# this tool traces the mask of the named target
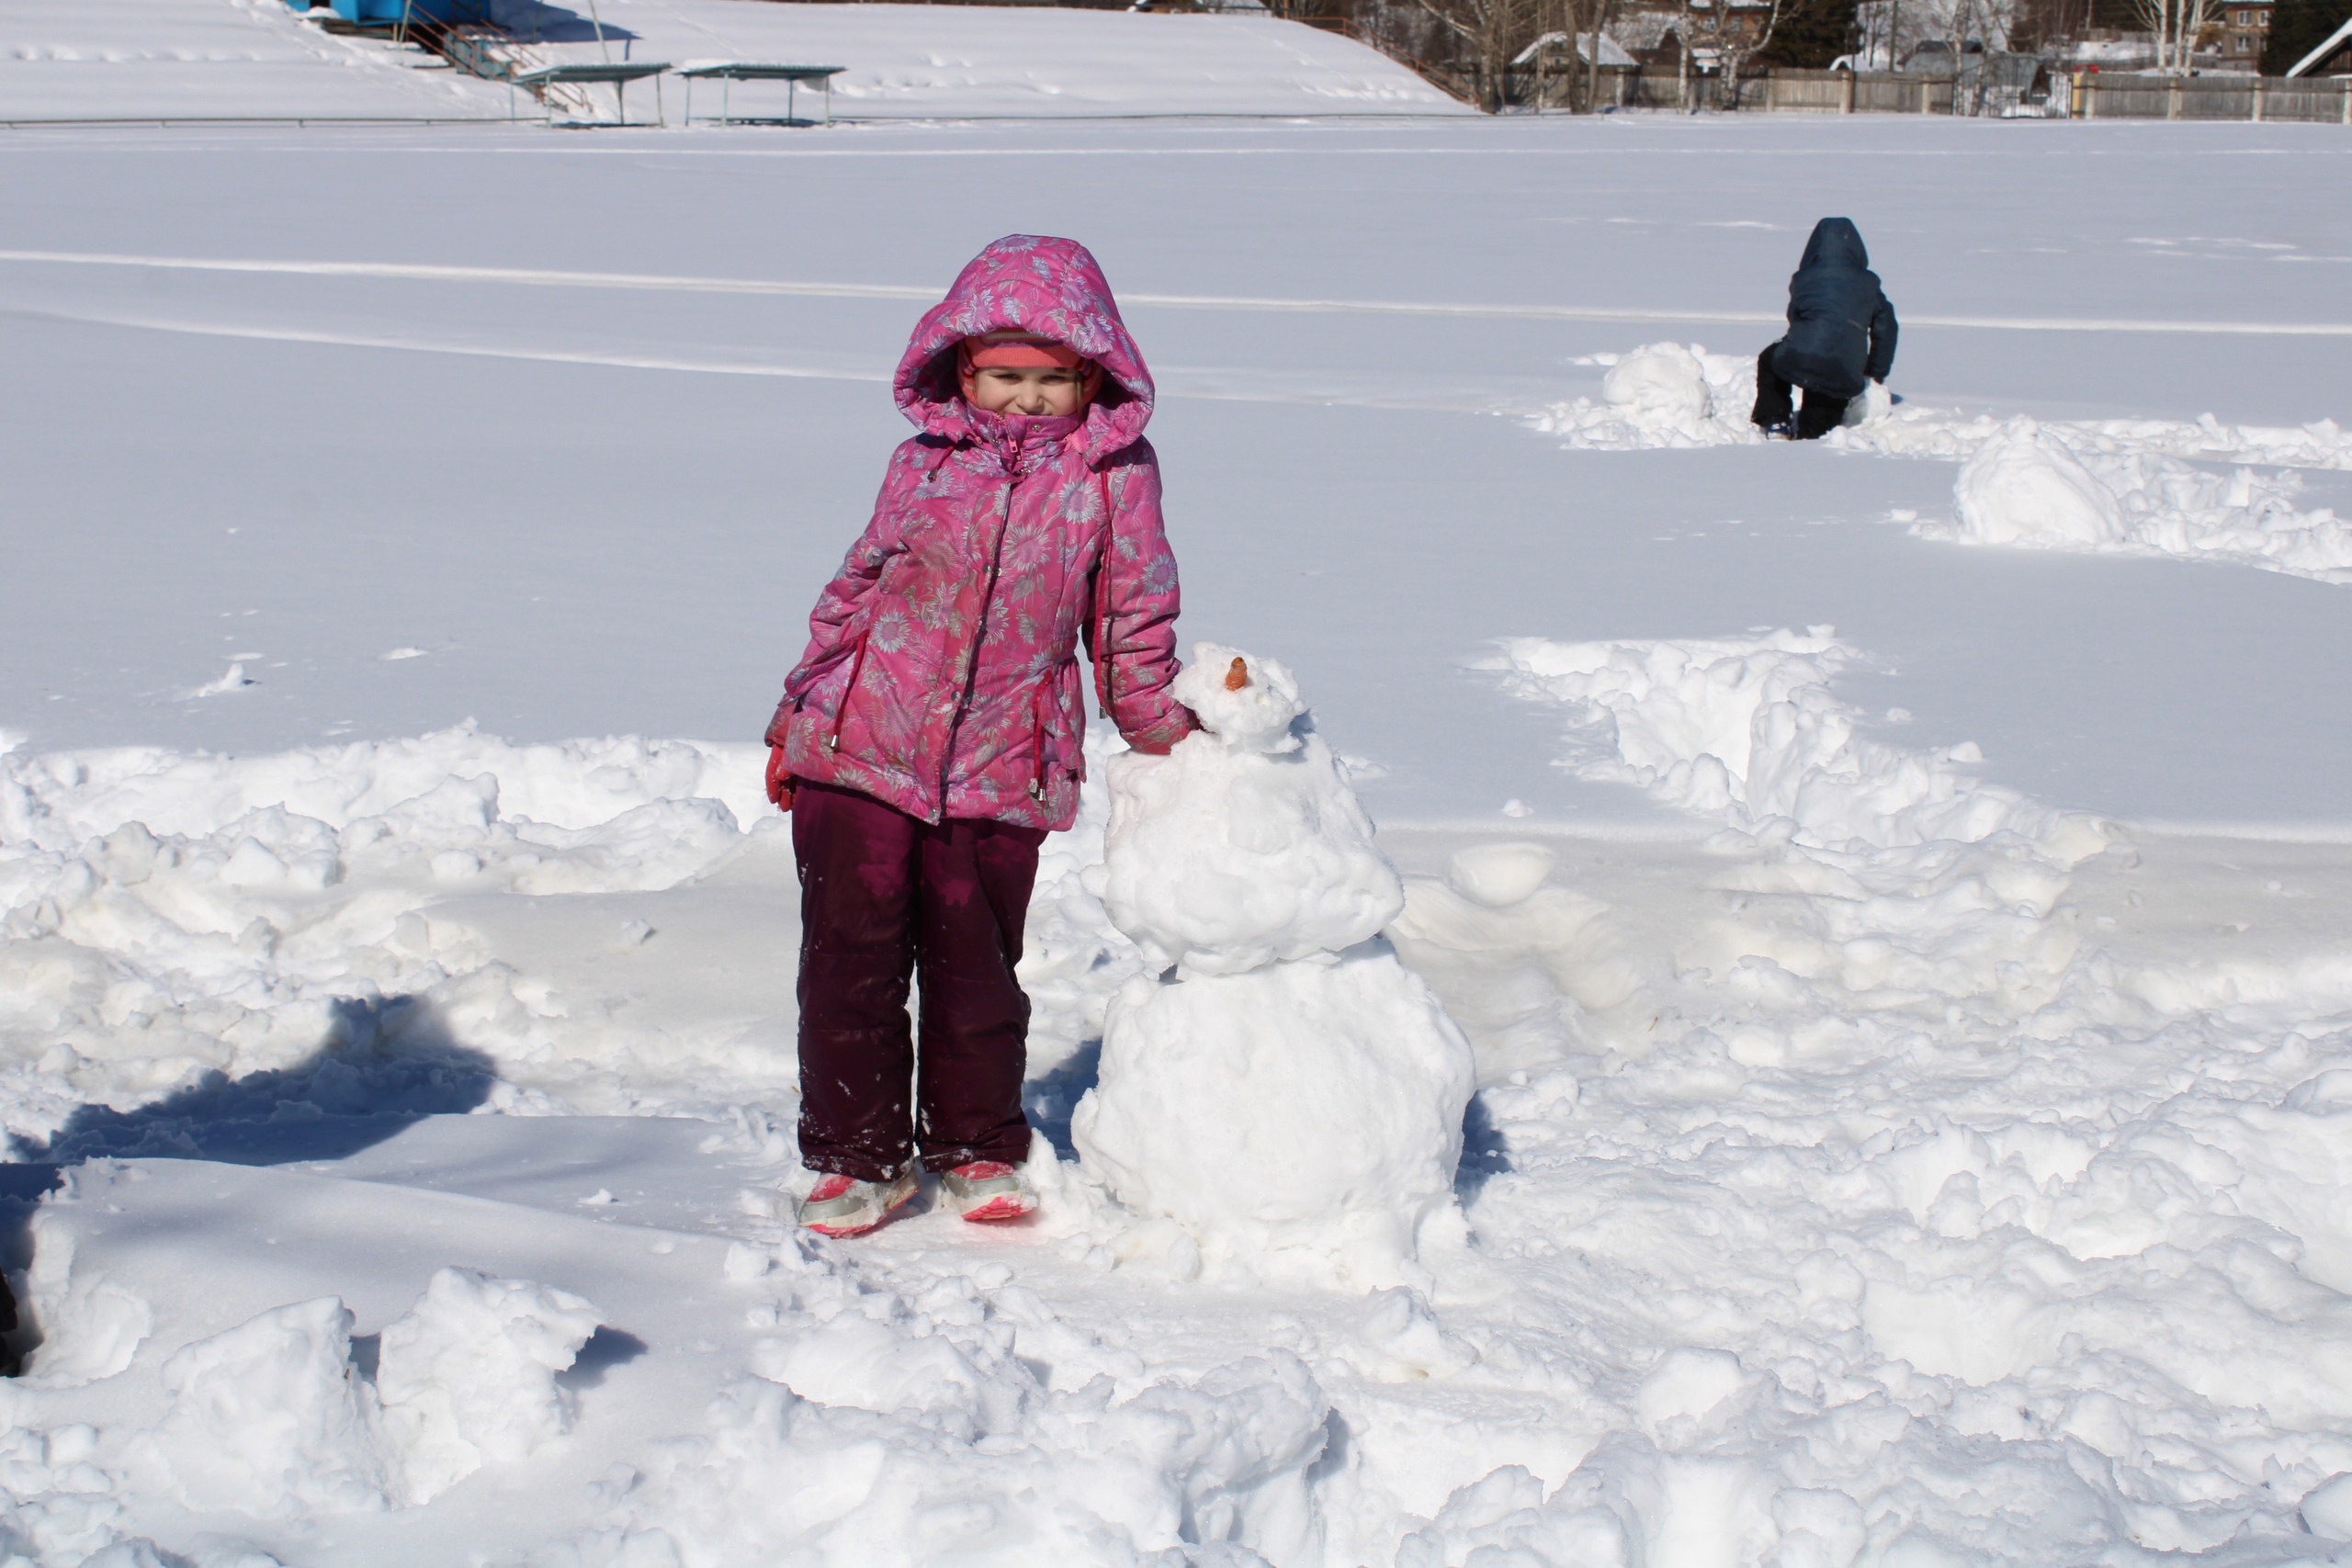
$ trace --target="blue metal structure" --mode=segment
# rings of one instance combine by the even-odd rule
[[[488,23],[492,21],[491,0],[325,0],[332,10],[345,22],[356,24],[396,25],[402,23]],[[311,0],[287,0],[292,8],[307,11],[311,8]]]

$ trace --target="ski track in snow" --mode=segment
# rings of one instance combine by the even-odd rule
[[[280,275],[494,283],[516,286],[818,298],[936,299],[944,286],[858,284],[344,261],[167,256],[0,249],[0,262]],[[1569,321],[1680,321],[1725,324],[1777,324],[1784,319],[1778,313],[1707,311],[1683,309],[1165,294],[1130,291],[1121,297],[1129,305],[1253,312],[1361,314]],[[2352,336],[2352,323],[1918,315],[1905,319],[1905,326],[1998,331],[2284,336]]]

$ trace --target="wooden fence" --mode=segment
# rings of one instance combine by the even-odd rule
[[[1735,82],[1694,74],[1685,83],[1671,70],[1607,70],[1596,85],[1597,107],[1836,114],[2032,115],[2051,118],[2314,122],[2352,125],[2352,78],[2295,79],[2247,75],[2165,78],[2117,73],[2051,74],[2045,98],[2030,99],[2013,87],[1944,75],[1775,68]],[[1564,79],[1512,72],[1504,100],[1511,106],[1544,109],[1566,107]]]
[[[2075,78],[2070,96],[2072,116],[2082,118],[2155,118],[2183,120],[2294,121],[2352,125],[2352,78],[2295,78],[2214,75],[2167,78],[2114,73],[2090,73]]]

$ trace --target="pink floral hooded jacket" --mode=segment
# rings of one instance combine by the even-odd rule
[[[1098,265],[1083,246],[1065,239],[1012,235],[989,245],[916,327],[896,376],[896,401],[921,432],[894,453],[871,521],[811,613],[811,637],[766,734],[794,777],[859,790],[922,819],[989,818],[1059,830],[1074,820],[1082,774],[1083,684],[1077,660],[1081,637],[1091,654],[1101,708],[1135,744],[1160,750],[1195,728],[1192,715],[1170,695],[1180,593],[1175,562],[1163,533],[1157,457],[1141,434],[1153,409],[1154,385]],[[957,346],[965,337],[1012,328],[1055,339],[1102,367],[1102,390],[1081,415],[1063,419],[992,414],[969,407],[957,390]]]

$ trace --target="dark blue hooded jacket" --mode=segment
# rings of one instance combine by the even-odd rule
[[[1846,218],[1825,218],[1816,224],[1789,288],[1788,331],[1773,355],[1772,368],[1788,382],[1834,397],[1854,398],[1871,380],[1883,380],[1891,369],[1896,345],[1897,321],[1875,274],[1870,270],[1866,249],[1855,225]]]

